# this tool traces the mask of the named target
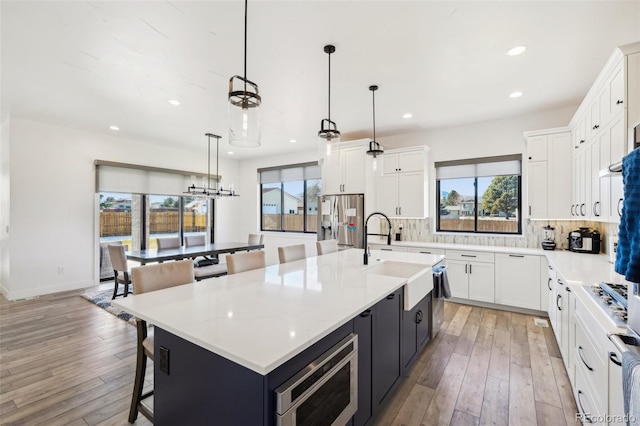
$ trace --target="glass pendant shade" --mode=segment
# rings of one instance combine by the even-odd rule
[[[377,85],[371,85],[368,89],[372,92],[373,106],[373,139],[369,143],[369,148],[366,152],[367,155],[373,156],[372,166],[373,172],[377,172],[383,167],[378,164],[378,156],[380,156],[380,162],[382,162],[382,155],[384,151],[383,147],[376,140],[375,117],[375,91],[379,89]]]
[[[332,148],[332,144],[340,142],[340,133],[335,122],[331,120],[330,115],[331,91],[331,54],[335,52],[335,46],[331,45],[326,45],[323,49],[328,55],[328,115],[326,119],[321,120],[321,128],[318,133],[319,141],[319,153],[321,158],[327,156],[327,157],[331,155]]]
[[[245,0],[244,29],[244,73],[242,77],[237,75],[233,76],[229,81],[229,92],[228,96],[229,104],[229,143],[234,146],[243,147],[256,147],[260,146],[261,133],[260,126],[260,110],[261,98],[257,84],[247,79],[247,0]]]
[[[229,82],[229,143],[234,146],[245,147],[256,147],[260,146],[261,132],[261,115],[259,106],[261,101],[257,85],[239,76],[234,76]],[[245,90],[234,90],[234,84],[239,82]]]

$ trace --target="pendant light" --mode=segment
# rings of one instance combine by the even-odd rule
[[[258,86],[247,78],[247,0],[245,0],[244,33],[244,75],[241,77],[237,75],[233,76],[229,81],[229,92],[228,96],[229,104],[229,144],[241,147],[256,147],[260,146],[260,111],[259,107],[261,103]]]
[[[324,52],[328,54],[328,114],[327,119],[321,120],[321,130],[318,132],[320,148],[320,152],[323,152],[322,146],[326,141],[326,153],[328,157],[331,153],[331,144],[336,143],[340,141],[340,133],[337,129],[337,126],[335,122],[331,121],[330,114],[331,88],[331,54],[335,52],[335,46],[331,45],[326,45],[324,48]]]
[[[379,89],[377,85],[371,85],[368,89],[372,92],[373,106],[373,139],[369,143],[369,150],[365,153],[373,156],[373,161],[372,165],[374,171],[377,170],[377,156],[383,154],[383,147],[376,141],[375,118],[375,91]]]
[[[223,188],[220,177],[218,173],[219,145],[220,136],[210,133],[206,133],[205,135],[208,139],[208,164],[206,185],[204,182],[202,187],[195,186],[195,183],[188,187],[185,194],[198,197],[206,197],[215,198],[240,196],[236,194],[233,188],[233,184],[232,183],[228,189]],[[216,138],[216,184],[214,188],[211,187],[211,176],[210,172],[211,154],[210,156],[211,148],[211,137]]]

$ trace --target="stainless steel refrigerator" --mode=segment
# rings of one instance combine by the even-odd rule
[[[354,248],[362,248],[364,241],[364,194],[338,194],[336,195],[324,195],[318,197],[318,226],[317,237],[318,241],[336,239],[338,242],[339,249]]]

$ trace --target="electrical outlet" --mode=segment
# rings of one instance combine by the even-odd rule
[[[168,375],[169,375],[170,370],[169,357],[170,353],[169,349],[161,346],[159,349],[160,349],[159,354],[159,370],[164,373]]]
[[[59,266],[58,269],[58,274],[62,275],[63,273],[64,275],[64,268],[63,266]]]

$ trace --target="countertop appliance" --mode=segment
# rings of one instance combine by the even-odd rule
[[[596,254],[600,252],[600,242],[601,236],[598,231],[587,227],[581,227],[570,232],[568,238],[568,246],[570,251]]]
[[[336,195],[323,195],[318,197],[318,211],[317,218],[318,222],[317,233],[317,241],[336,239],[338,242],[339,249],[354,248],[364,248],[364,194],[338,194]]]
[[[544,238],[541,244],[542,248],[545,250],[553,250],[556,248],[554,228],[549,225],[548,225],[543,228],[544,230]]]

